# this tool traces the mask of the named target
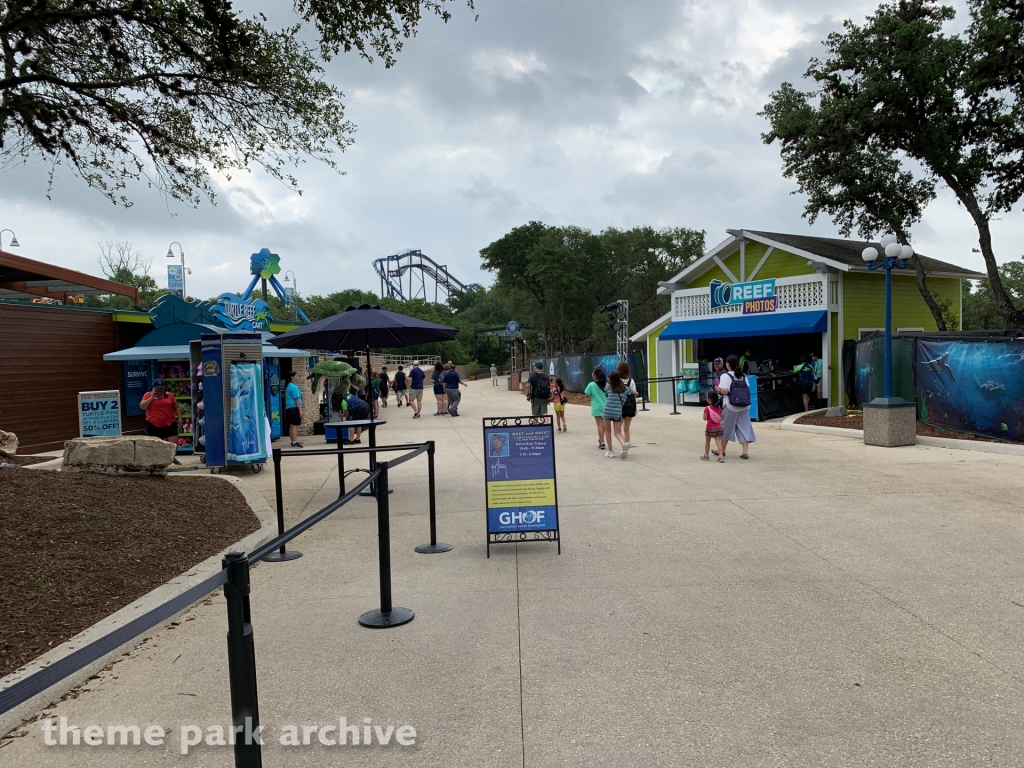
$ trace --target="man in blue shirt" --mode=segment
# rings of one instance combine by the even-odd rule
[[[443,374],[443,378],[449,403],[448,414],[454,417],[458,416],[458,407],[461,397],[460,386],[468,386],[461,378],[453,366]]]
[[[423,384],[425,375],[420,366],[419,360],[413,362],[413,366],[408,375],[410,383],[409,398],[409,404],[414,410],[413,418],[419,418],[422,406]]]
[[[291,443],[292,448],[303,448],[302,444],[297,441],[298,433],[298,427],[302,422],[302,396],[301,391],[295,382],[297,371],[291,371],[288,375],[288,382],[285,388],[285,409]]]

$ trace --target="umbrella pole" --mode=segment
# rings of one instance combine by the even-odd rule
[[[370,356],[369,333],[369,329],[364,329],[364,336],[366,347],[366,364],[365,373],[367,381],[367,390],[370,400],[369,405],[371,410],[370,415],[371,420],[374,420],[372,409],[372,405],[374,390],[370,373]],[[369,455],[370,469],[371,473],[376,469],[377,461],[376,452],[372,450]],[[374,448],[376,444],[375,437],[375,427],[369,430],[370,436],[371,448]],[[379,487],[375,481],[371,486],[370,490],[372,496],[376,497]],[[389,494],[393,492],[392,487],[388,487],[384,490]]]

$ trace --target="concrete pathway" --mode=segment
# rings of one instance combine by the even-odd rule
[[[933,448],[873,449],[846,438],[786,432],[760,424],[749,461],[699,462],[703,431],[696,408],[673,417],[663,405],[635,419],[629,460],[606,459],[598,449],[589,408],[569,406],[569,433],[556,435],[564,553],[545,543],[497,547],[485,558],[481,416],[527,413],[522,397],[474,381],[464,395],[460,419],[425,416],[414,421],[406,408],[382,410],[381,443],[436,439],[440,538],[456,546],[450,554],[423,556],[412,548],[428,540],[425,458],[395,469],[391,499],[395,604],[416,610],[413,623],[387,632],[362,629],[355,619],[377,605],[375,505],[358,499],[297,541],[303,559],[254,568],[252,600],[262,722],[269,727],[264,766],[529,766],[953,766],[1024,765],[1024,505],[1021,498],[1022,458]],[[75,725],[159,724],[170,733],[163,746],[46,746],[38,722],[0,749],[0,766],[231,766],[231,748],[204,744],[180,755],[181,726],[230,726],[223,599],[218,593],[151,638],[78,695],[45,712]],[[287,515],[293,523],[337,497],[334,459],[313,457],[285,464]],[[280,746],[284,726],[335,726],[343,716],[347,725],[414,726],[416,745],[324,746],[312,730],[308,746]],[[273,499],[271,473],[240,476]]]

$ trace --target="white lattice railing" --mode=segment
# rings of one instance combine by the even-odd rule
[[[777,311],[796,311],[826,308],[826,295],[820,276],[806,276],[808,277],[781,278],[776,281],[775,294],[778,300]],[[708,288],[676,290],[672,295],[673,320],[678,320],[740,315],[742,311],[742,305],[731,305],[710,310],[710,292]]]

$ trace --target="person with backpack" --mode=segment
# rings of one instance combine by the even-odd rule
[[[543,364],[540,360],[533,365],[534,370],[528,380],[528,390],[527,395],[531,402],[532,417],[539,417],[547,414],[548,403],[551,398],[550,382],[548,376],[543,373]]]
[[[811,394],[815,388],[815,375],[814,368],[808,363],[806,355],[800,354],[799,361],[793,372],[797,374],[797,385],[803,401],[804,411],[810,410],[810,402]]]
[[[395,393],[398,407],[402,407],[404,398],[406,401],[406,405],[408,405],[407,384],[407,377],[402,365],[399,365],[394,376],[392,387]]]
[[[718,390],[723,396],[724,408],[722,422],[722,449],[720,453],[720,460],[724,459],[729,441],[739,442],[742,448],[741,459],[748,459],[748,445],[756,441],[749,415],[751,400],[749,385],[744,375],[739,369],[739,359],[734,355],[730,355],[726,360],[726,371],[719,380]]]

